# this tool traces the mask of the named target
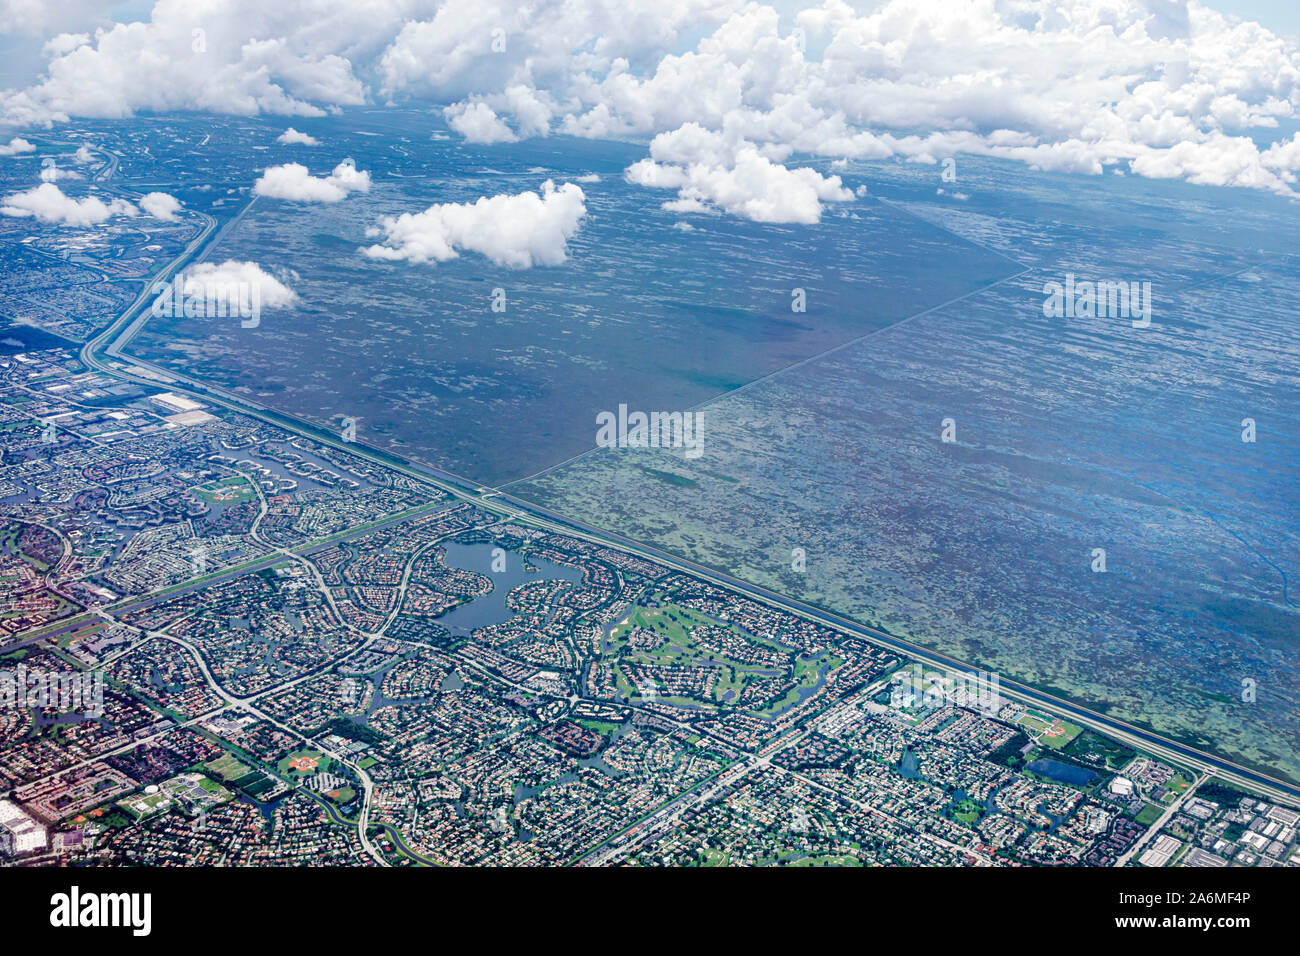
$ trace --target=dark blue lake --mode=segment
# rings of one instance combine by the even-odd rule
[[[1043,758],[1031,762],[1026,765],[1029,770],[1042,776],[1058,782],[1080,787],[1086,786],[1096,779],[1097,774],[1085,768],[1070,764],[1066,764],[1049,758]]]
[[[515,616],[506,603],[509,593],[519,585],[545,579],[561,579],[578,585],[582,580],[582,571],[538,558],[528,558],[529,569],[522,555],[506,551],[504,571],[492,571],[494,545],[483,543],[466,545],[452,542],[445,545],[446,551],[444,562],[450,567],[477,572],[487,577],[493,584],[492,591],[452,610],[437,620],[454,635],[467,636],[478,628],[508,621]]]

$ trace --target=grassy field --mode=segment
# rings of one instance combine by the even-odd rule
[[[1065,720],[1028,708],[1019,720],[1020,725],[1030,731],[1040,745],[1053,749],[1062,749],[1074,740],[1082,731],[1082,727]]]
[[[981,805],[969,799],[963,799],[952,804],[948,809],[948,814],[951,819],[972,827],[984,814],[984,810]]]
[[[818,682],[823,664],[828,665],[828,673],[837,669],[844,664],[843,659],[831,653],[826,659],[809,660],[802,657],[796,659],[794,673],[796,684],[786,695],[756,712],[761,714],[778,713],[797,703],[803,693],[811,690]]]
[[[580,726],[593,731],[607,738],[612,737],[613,735],[621,725],[611,722],[584,718],[576,720]]]
[[[295,779],[299,779],[323,772],[328,772],[331,763],[330,759],[318,751],[309,749],[302,749],[291,753],[280,760],[276,766],[281,775],[292,774]]]
[[[1162,808],[1154,804],[1146,803],[1140,812],[1136,815],[1135,819],[1137,823],[1148,826],[1158,820],[1162,812]]]
[[[9,522],[0,528],[0,552],[10,553],[31,566],[40,574],[47,573],[51,567],[50,563],[45,561],[34,553],[24,549],[21,538],[26,531],[32,530],[30,526],[17,522]],[[38,531],[37,533],[46,534]]]
[[[668,642],[653,651],[637,653],[645,658],[665,662],[690,656],[693,648],[690,632],[693,627],[713,625],[713,621],[695,611],[671,604],[655,608],[635,607],[627,619],[615,626],[610,635],[611,642],[624,643],[635,628],[644,628],[666,637]]]
[[[251,769],[227,752],[220,757],[203,765],[203,769],[215,774],[223,781],[233,781],[250,773]]]
[[[198,486],[192,489],[193,493],[202,500],[211,503],[215,502],[237,504],[250,502],[257,499],[256,491],[244,478],[234,476]]]
[[[721,706],[738,699],[753,681],[794,679],[797,685],[779,700],[766,705],[761,712],[779,709],[798,699],[800,691],[815,684],[821,664],[797,659],[793,650],[773,642],[752,637],[691,609],[667,602],[655,607],[636,607],[609,633],[610,654],[622,663],[659,667],[709,667],[717,669],[709,699],[677,698],[661,693],[660,699],[670,703],[706,703]],[[776,652],[784,656],[780,665],[763,666],[737,659],[707,646],[693,635],[700,628],[727,629],[737,638],[766,652]],[[631,699],[645,696],[624,675],[620,667],[616,671],[619,691]],[[639,629],[657,636],[654,646],[633,646],[633,634]]]
[[[1085,730],[1061,750],[1067,754],[1086,764],[1108,769],[1119,769],[1136,755],[1136,751],[1125,745],[1091,730]]]

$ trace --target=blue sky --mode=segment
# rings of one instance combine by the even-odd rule
[[[1300,35],[1300,3],[1295,0],[1211,0],[1206,5],[1225,13],[1233,14],[1244,19],[1256,20],[1275,32],[1296,36]]]

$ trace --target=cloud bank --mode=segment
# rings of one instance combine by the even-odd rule
[[[185,0],[157,0],[147,20],[88,31],[87,17],[45,13],[23,24],[49,32],[47,73],[29,88],[0,94],[0,121],[17,130],[58,122],[69,116],[122,117],[138,111],[203,110],[235,114],[320,115],[331,107],[423,101],[444,104],[451,129],[477,143],[500,143],[559,131],[577,136],[645,139],[698,128],[721,138],[729,151],[716,162],[678,162],[654,156],[629,175],[634,181],[679,191],[674,204],[778,221],[809,222],[813,210],[840,199],[839,188],[804,171],[783,169],[789,155],[806,154],[838,160],[901,157],[924,164],[961,152],[1015,159],[1043,169],[1089,175],[1114,169],[1146,176],[1295,193],[1300,158],[1293,137],[1269,133],[1300,118],[1300,51],[1295,42],[1191,0],[885,0],[859,10],[840,0],[798,7],[736,0],[543,0],[523,6],[510,0],[367,0],[321,9],[317,0],[209,0],[199,17]]]
[[[482,197],[475,202],[436,204],[419,213],[382,218],[378,226],[366,231],[369,238],[382,237],[384,242],[364,248],[362,252],[372,259],[403,260],[415,263],[441,262],[459,257],[458,248],[482,254],[498,265],[524,269],[537,265],[561,265],[567,258],[567,240],[574,235],[586,213],[585,197],[580,187],[570,182],[557,187],[549,180],[542,184],[541,194],[529,190],[518,194]]]

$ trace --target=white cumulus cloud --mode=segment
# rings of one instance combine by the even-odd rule
[[[13,137],[7,145],[0,145],[0,156],[12,156],[34,151],[35,147],[32,143],[25,139],[18,137]]]
[[[27,191],[10,195],[0,200],[0,214],[17,217],[33,217],[43,222],[74,226],[87,226],[101,223],[114,216],[133,216],[139,213],[133,203],[120,199],[114,199],[107,203],[92,195],[79,200],[68,196],[56,185],[48,182]]]
[[[94,195],[79,199],[66,195],[51,179],[82,178],[76,171],[56,169],[52,166],[42,169],[43,184],[31,190],[6,196],[0,203],[0,214],[16,217],[32,217],[42,222],[73,226],[87,226],[101,223],[112,217],[137,217],[142,211],[158,219],[171,220],[182,204],[172,196],[161,192],[146,193],[139,201],[139,206],[125,199],[115,198],[107,202]]]
[[[238,309],[243,290],[256,289],[262,308],[283,308],[296,306],[299,300],[296,293],[279,278],[250,261],[228,260],[218,264],[200,263],[184,269],[184,291],[186,296],[206,299],[228,297],[225,304],[233,315]],[[286,273],[283,278],[290,281],[296,277],[291,273]]]
[[[151,192],[144,195],[139,201],[140,208],[147,214],[156,219],[167,221],[175,220],[181,207],[181,202],[169,194],[161,192]]]
[[[319,140],[307,133],[298,131],[292,127],[288,127],[281,135],[277,137],[276,142],[282,144],[292,144],[310,146],[319,146]]]
[[[56,182],[61,179],[66,180],[84,179],[83,175],[75,170],[60,168],[52,164],[41,167],[39,178],[44,182]]]
[[[721,135],[690,122],[673,132],[657,135],[650,145],[651,157],[637,162],[626,171],[628,181],[648,187],[678,189],[678,199],[664,204],[665,209],[676,212],[710,212],[716,208],[756,221],[782,223],[814,223],[820,220],[823,201],[850,201],[854,196],[835,175],[827,177],[808,167],[790,169],[762,154],[754,144],[743,141],[732,143]]]
[[[294,162],[268,168],[256,182],[252,190],[255,195],[301,202],[339,202],[352,192],[368,192],[371,184],[369,172],[357,170],[352,160],[344,160],[326,177],[312,177],[306,166]]]
[[[384,242],[364,248],[363,253],[371,258],[421,263],[446,261],[458,257],[458,248],[480,253],[499,265],[517,268],[563,264],[567,255],[567,242],[577,231],[586,213],[585,197],[581,188],[570,182],[557,187],[548,179],[542,186],[540,195],[532,191],[481,198],[473,203],[436,204],[421,212],[381,218],[378,226],[367,231],[368,237],[382,237]]]
[[[516,141],[518,137],[485,102],[480,102],[456,104],[447,108],[444,113],[449,125],[469,142],[484,144]]]
[[[48,125],[74,115],[119,119],[143,111],[203,110],[241,115],[271,114],[320,116],[325,112],[320,103],[339,106],[365,103],[364,83],[353,73],[351,57],[369,59],[377,56],[386,39],[399,29],[401,11],[381,3],[356,3],[327,12],[314,0],[265,3],[260,0],[212,0],[198,8],[189,0],[156,0],[146,17],[97,29],[84,45],[78,35],[51,43],[47,74],[33,86],[1,97],[0,120],[15,125]]]

